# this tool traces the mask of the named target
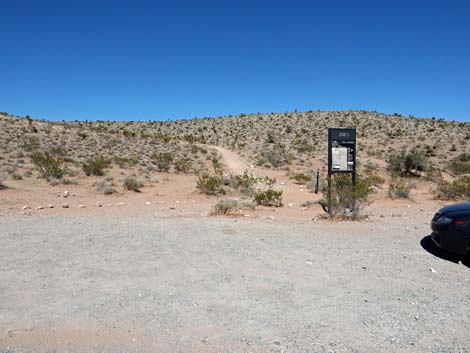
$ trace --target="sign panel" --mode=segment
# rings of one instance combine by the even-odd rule
[[[356,129],[329,128],[328,133],[328,174],[349,172],[354,174],[355,172],[356,139]]]
[[[332,150],[332,170],[335,171],[347,171],[348,169],[348,148],[346,147],[333,147]]]

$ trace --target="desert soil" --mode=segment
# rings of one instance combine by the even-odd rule
[[[150,214],[132,216],[76,214],[65,217],[61,215],[5,215],[0,217],[0,352],[420,352],[470,352],[470,266],[468,260],[452,262],[432,254],[429,242],[429,214],[417,211],[360,222],[332,222],[324,220],[304,222],[282,222],[276,219],[231,218]]]

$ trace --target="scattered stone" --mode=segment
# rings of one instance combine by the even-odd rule
[[[41,205],[40,204],[37,208],[38,210],[43,209],[45,208]]]
[[[294,204],[290,203],[289,202],[288,207],[292,208],[294,206],[292,205]]]
[[[430,272],[433,273],[437,273],[437,271],[435,269],[431,268],[430,267]]]
[[[65,204],[62,204],[62,208],[69,208],[69,205],[67,203],[63,203]]]
[[[305,207],[302,207],[301,210],[307,210],[309,208]]]
[[[68,191],[64,191],[63,197],[66,198],[69,196],[70,196],[70,192]]]
[[[145,205],[151,205],[151,202],[145,202]]]
[[[273,220],[276,218],[273,216],[270,216],[266,218]]]
[[[53,204],[49,204],[48,207],[48,208],[52,208],[50,209],[54,208],[54,205]]]
[[[419,316],[414,316],[415,321],[418,321],[419,320]]]
[[[305,261],[306,264],[311,266],[314,264],[310,261]]]
[[[384,218],[385,216],[382,214],[380,214],[380,218]]]
[[[86,206],[82,204],[79,204],[78,207],[81,208],[86,208]]]
[[[57,197],[61,197],[61,192],[59,191],[57,191],[56,194]]]
[[[125,204],[122,202],[120,202],[115,205],[119,206],[123,206]]]
[[[31,207],[26,205],[21,208],[24,210],[31,209],[29,208]]]
[[[102,207],[102,204],[98,202],[96,202],[95,205],[95,207]]]
[[[172,207],[174,206],[170,207],[170,210],[175,210],[176,208],[177,207]]]

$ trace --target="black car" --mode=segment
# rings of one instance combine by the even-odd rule
[[[464,255],[470,250],[470,202],[466,202],[445,207],[439,210],[434,216],[431,223],[432,232],[431,237],[435,244],[441,248],[448,251],[459,254]]]

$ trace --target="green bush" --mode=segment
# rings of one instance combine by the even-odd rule
[[[463,174],[470,174],[470,153],[463,153],[459,155],[450,163],[450,170],[454,173],[458,175]]]
[[[397,199],[402,198],[407,199],[410,197],[411,185],[403,180],[401,179],[396,179],[391,182],[389,186],[389,194],[390,198],[395,199]]]
[[[296,173],[290,178],[295,180],[297,184],[304,184],[308,183],[311,179],[312,178],[308,175],[303,173]]]
[[[103,176],[105,173],[105,168],[109,167],[110,163],[110,162],[103,157],[102,156],[98,156],[93,158],[88,159],[85,163],[82,164],[82,168],[86,175],[89,176]]]
[[[140,189],[143,185],[144,184],[133,177],[129,176],[125,178],[123,182],[123,185],[125,189],[131,191],[140,192]]]
[[[441,181],[438,185],[436,191],[436,197],[440,199],[451,200],[455,200],[459,199],[470,200],[470,176],[463,176],[451,182]]]
[[[152,157],[153,160],[155,160],[157,168],[159,172],[165,172],[165,173],[169,172],[173,158],[172,154],[168,152],[161,152],[159,153],[155,153]]]
[[[236,188],[237,189],[241,192],[246,195],[252,195],[254,192],[254,185],[257,183],[258,179],[253,174],[246,170],[242,175],[236,175],[233,180],[232,183],[232,187]]]
[[[347,174],[336,174],[332,176],[332,186],[331,197],[329,196],[327,183],[323,187],[323,197],[319,202],[323,209],[332,217],[345,217],[356,218],[359,214],[361,206],[362,206],[368,202],[368,197],[371,191],[370,186],[358,175],[356,178],[356,186],[353,187],[351,175]]]
[[[231,199],[224,199],[218,201],[214,208],[215,208],[215,213],[220,214],[224,214],[224,215],[228,214],[234,210],[238,208],[238,204],[237,200]]]
[[[51,177],[59,179],[64,176],[65,172],[62,167],[62,160],[58,157],[54,156],[48,152],[35,152],[31,155],[31,159],[38,169],[42,177],[47,179]]]
[[[191,164],[189,159],[187,158],[183,158],[174,161],[174,167],[177,172],[188,173],[190,172],[191,168]]]
[[[272,167],[276,168],[280,167],[289,163],[292,158],[283,146],[277,144],[270,148],[264,149],[261,154],[262,160],[269,163]]]
[[[427,166],[427,159],[424,153],[416,149],[414,149],[409,152],[403,151],[396,153],[391,154],[387,159],[389,169],[393,175],[408,176],[416,176],[415,171],[425,171]]]
[[[282,206],[282,191],[277,191],[273,189],[269,188],[267,190],[263,191],[259,191],[255,194],[254,198],[255,202],[259,205],[267,206],[280,207]]]
[[[102,180],[96,184],[97,186],[97,190],[102,193],[106,195],[117,193],[117,191],[113,188],[111,184],[109,184],[106,180]]]
[[[221,187],[221,180],[219,177],[206,174],[203,174],[198,178],[196,186],[199,191],[205,194],[210,195],[216,195],[222,193],[223,193],[223,189]]]

